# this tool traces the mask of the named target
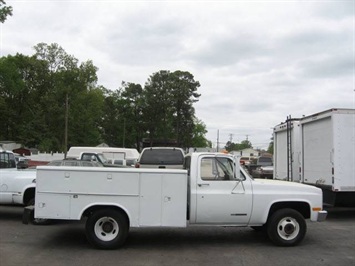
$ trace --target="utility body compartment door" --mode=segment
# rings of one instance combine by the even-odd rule
[[[157,172],[155,173],[142,173],[140,183],[140,197],[139,220],[139,225],[143,227],[146,226],[181,227],[186,227],[187,197],[187,178],[186,173],[182,173],[182,171],[168,174],[163,172],[165,170],[158,170],[162,173]]]
[[[233,168],[233,162],[230,158],[214,157],[208,157],[204,156],[199,159],[200,165],[197,178],[196,191],[195,198],[196,196],[196,223],[201,224],[240,225],[244,225],[248,224],[251,215],[252,205],[252,194],[251,183],[249,179],[243,181],[237,180],[233,177],[233,169],[231,169],[231,174],[226,172],[229,167]]]

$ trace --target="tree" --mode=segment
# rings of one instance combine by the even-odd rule
[[[197,102],[200,95],[196,91],[200,85],[198,81],[195,81],[193,75],[188,72],[176,71],[172,73],[166,70],[162,70],[151,75],[145,85],[143,93],[144,93],[143,114],[146,130],[151,140],[156,139],[166,140],[171,139],[176,140],[178,146],[187,147],[191,146],[194,127],[194,118],[195,111],[193,107],[193,103]]]
[[[203,147],[201,148],[210,147],[211,149],[212,145],[212,142],[206,139],[205,134],[207,133],[206,126],[202,121],[196,118],[194,120],[194,126],[193,135],[191,143],[191,147]]]
[[[110,146],[127,146],[125,142],[125,137],[126,133],[125,124],[127,120],[124,113],[124,108],[127,104],[124,98],[122,98],[122,91],[120,90],[113,91],[105,90],[105,95],[103,111],[102,122],[101,121],[102,134],[104,141]]]
[[[173,126],[178,145],[182,144],[182,146],[189,147],[193,146],[191,141],[193,137],[194,131],[196,128],[195,122],[200,122],[195,119],[195,110],[193,104],[198,101],[198,100],[201,95],[197,93],[198,86],[200,88],[200,83],[194,80],[194,76],[190,72],[176,71],[172,73],[172,102],[173,122]]]
[[[271,142],[270,142],[268,147],[267,152],[271,154],[274,154],[274,141],[272,136],[271,138]]]
[[[35,52],[33,56],[26,56],[19,54],[0,58],[0,117],[3,129],[0,133],[0,138],[17,141],[28,147],[34,147],[44,151],[65,151],[70,146],[94,146],[101,142],[105,142],[112,146],[119,146],[140,148],[140,142],[145,138],[152,140],[156,139],[162,141],[172,140],[176,146],[187,147],[204,147],[212,145],[205,137],[207,131],[204,123],[196,118],[193,104],[198,101],[200,95],[196,92],[200,85],[190,72],[162,70],[150,76],[145,84],[144,88],[139,84],[123,82],[121,88],[115,91],[111,91],[101,86],[97,86],[97,69],[91,60],[79,64],[78,59],[66,53],[64,49],[57,44],[38,43],[34,48]]]
[[[46,127],[45,121],[43,119],[44,115],[41,102],[41,97],[44,93],[47,87],[46,81],[48,76],[46,69],[46,65],[32,57],[17,54],[16,56],[8,56],[0,59],[0,72],[2,73],[0,77],[0,94],[1,98],[0,107],[1,110],[0,115],[2,123],[2,129],[0,135],[2,139],[9,139],[19,141],[25,145],[33,145],[43,138],[43,132]]]
[[[49,72],[48,85],[48,89],[43,96],[45,100],[43,107],[45,111],[45,119],[49,133],[44,139],[47,146],[49,139],[53,138],[57,142],[49,144],[53,150],[67,151],[67,145],[93,145],[101,140],[99,125],[102,113],[102,107],[104,99],[102,90],[95,87],[97,79],[96,73],[97,69],[90,60],[79,65],[78,61],[74,56],[68,55],[62,47],[55,43],[49,45],[44,43],[39,43],[34,47],[35,51],[35,58],[46,63]],[[68,130],[63,130],[66,126],[66,121],[69,121]],[[69,110],[68,120],[65,116]],[[67,136],[71,137],[67,143]]]
[[[130,147],[134,147],[139,148],[141,139],[142,139],[144,130],[143,115],[143,89],[141,85],[127,82],[122,82],[121,96],[123,105],[122,107],[124,130],[123,139],[123,146]]]
[[[229,140],[226,144],[225,148],[228,152],[233,151],[238,151],[249,148],[252,148],[252,143],[248,140],[243,140],[240,144],[231,142]]]
[[[4,0],[0,0],[0,22],[3,23],[4,23],[8,16],[12,16],[12,12],[13,10],[11,6],[6,6],[6,2]]]

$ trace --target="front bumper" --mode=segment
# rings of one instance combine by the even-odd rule
[[[324,210],[320,211],[319,210],[317,217],[317,221],[320,222],[324,221],[326,219],[328,212]]]

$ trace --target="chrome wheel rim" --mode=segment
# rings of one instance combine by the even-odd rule
[[[291,217],[286,217],[282,219],[281,219],[277,227],[277,231],[280,237],[285,240],[291,240],[295,239],[298,235],[300,231],[300,226],[296,219],[295,219]]]
[[[118,224],[113,218],[109,217],[102,217],[95,223],[94,230],[95,234],[100,240],[105,241],[110,241],[114,239],[118,236],[119,230],[119,226]]]

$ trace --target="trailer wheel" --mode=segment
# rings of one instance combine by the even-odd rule
[[[282,246],[294,246],[300,243],[303,239],[305,235],[307,230],[307,226],[304,217],[297,211],[293,209],[280,209],[273,214],[268,221],[267,226],[267,233],[270,239],[275,245]]]
[[[123,245],[128,235],[128,230],[129,228],[127,219],[125,215],[121,212],[116,210],[110,209],[102,209],[96,211],[87,219],[86,224],[86,235],[88,240],[91,244],[97,248],[102,249],[114,249],[119,247]]]

